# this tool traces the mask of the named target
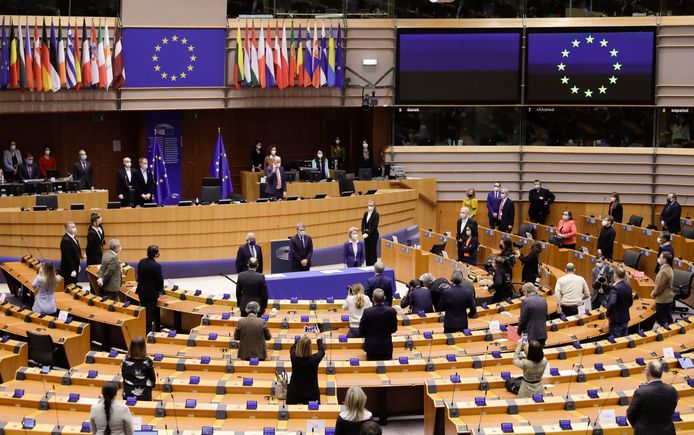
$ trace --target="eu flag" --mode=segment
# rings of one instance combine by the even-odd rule
[[[169,29],[129,28],[123,30],[124,63],[128,65],[128,80],[126,86],[131,88],[144,87],[179,87],[224,86],[225,68],[225,44],[226,40],[225,29],[207,29],[175,28]]]
[[[148,160],[151,164],[152,176],[155,182],[156,190],[156,200],[158,205],[163,205],[165,201],[171,194],[168,178],[166,170],[166,166],[163,153],[156,135],[155,135],[151,151],[151,155],[147,156]]]
[[[210,166],[209,172],[212,177],[221,178],[221,198],[227,198],[233,191],[230,170],[226,153],[222,138],[221,132],[218,132],[218,136],[215,150],[211,165]]]

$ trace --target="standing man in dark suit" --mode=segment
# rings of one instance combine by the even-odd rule
[[[391,360],[393,348],[392,341],[392,334],[396,332],[398,328],[397,323],[397,314],[395,309],[389,306],[384,305],[385,295],[381,289],[376,289],[373,293],[373,306],[364,310],[359,326],[360,336],[364,338],[364,346],[363,348],[367,355],[367,360],[371,361],[378,360]]]
[[[38,165],[34,164],[34,158],[32,154],[27,154],[24,162],[19,165],[17,169],[18,175],[21,180],[35,179],[39,178],[43,178],[39,171]]]
[[[629,310],[633,303],[632,288],[627,282],[627,277],[625,269],[621,268],[616,268],[615,273],[616,282],[611,288],[607,304],[607,316],[609,320],[609,334],[616,338],[627,335],[627,329],[630,318]]]
[[[478,231],[478,226],[474,219],[470,215],[469,207],[461,207],[459,218],[457,221],[456,232],[456,240],[458,252],[458,258],[461,259],[464,257],[464,253],[463,249],[467,240],[466,229],[470,228],[472,237],[477,237]]]
[[[657,256],[660,257],[662,253],[666,252],[670,254],[674,259],[675,255],[674,248],[670,242],[671,240],[671,236],[668,232],[664,231],[657,237],[657,242],[659,245]],[[657,274],[661,268],[659,262],[656,266],[655,273]]]
[[[246,243],[239,246],[236,257],[235,266],[236,264],[236,272],[240,274],[242,272],[248,270],[248,263],[251,258],[255,258],[258,264],[257,271],[262,274],[263,272],[263,256],[261,246],[257,244],[255,233],[248,233],[246,237]]]
[[[65,285],[74,284],[78,283],[78,276],[80,269],[80,262],[82,258],[82,252],[79,242],[76,238],[77,229],[75,223],[70,221],[64,224],[65,231],[60,244],[61,258],[60,269],[60,273],[64,280]]]
[[[444,321],[444,333],[461,332],[468,328],[468,317],[472,318],[476,315],[475,296],[473,283],[468,280],[464,279],[462,272],[456,269],[451,276],[451,286],[442,292],[438,307],[438,312],[445,312]]]
[[[303,271],[309,271],[311,266],[311,260],[313,253],[313,247],[312,238],[306,234],[304,223],[298,223],[296,226],[296,235],[290,238],[290,248],[291,268],[292,272]]]
[[[145,307],[146,311],[146,326],[148,334],[150,331],[158,332],[160,327],[160,310],[157,304],[159,296],[164,294],[164,283],[161,266],[156,260],[159,256],[159,249],[157,245],[150,245],[147,250],[147,258],[141,259],[137,268],[137,277],[138,283],[136,293],[139,297],[140,305]]]
[[[367,206],[367,210],[363,215],[361,225],[361,229],[364,241],[366,266],[370,266],[374,265],[378,258],[377,253],[379,238],[379,230],[378,230],[380,215],[376,210],[374,201],[369,199]]]
[[[143,157],[139,159],[139,170],[134,172],[132,181],[135,194],[134,202],[136,206],[141,206],[145,203],[153,202],[155,190],[155,184],[153,175],[148,169],[148,160]]]
[[[101,265],[102,262],[103,248],[105,244],[105,236],[102,224],[102,219],[100,213],[92,212],[90,218],[91,224],[88,231],[86,252],[87,260],[87,265]]]
[[[627,418],[634,430],[634,435],[672,435],[676,433],[672,418],[678,402],[678,394],[676,389],[670,385],[663,383],[661,379],[664,368],[661,362],[657,360],[653,360],[648,363],[646,370],[647,383],[636,390],[627,410]]]
[[[131,166],[131,160],[128,156],[123,159],[123,166],[117,173],[117,186],[118,198],[121,202],[121,206],[133,206],[133,172]]]
[[[257,258],[250,258],[247,265],[247,270],[242,272],[238,275],[236,289],[236,300],[241,312],[241,316],[245,317],[247,314],[244,308],[249,302],[253,301],[258,302],[259,308],[258,315],[262,316],[267,306],[268,300],[268,291],[265,276],[261,273],[257,272],[258,262]]]
[[[661,213],[661,224],[663,231],[667,231],[672,234],[678,234],[681,230],[681,224],[680,220],[681,216],[681,206],[677,201],[677,197],[675,193],[669,193],[667,197],[667,202]]]
[[[542,187],[539,178],[534,181],[534,189],[531,189],[529,193],[529,209],[528,214],[531,222],[544,225],[546,218],[550,212],[550,206],[555,200],[555,195],[548,190]]]
[[[268,167],[269,174],[266,179],[266,187],[265,192],[269,198],[281,199],[286,197],[286,175],[284,169],[281,164],[281,158],[275,155],[273,165]]]
[[[258,360],[265,360],[267,356],[267,348],[266,341],[273,339],[265,320],[261,319],[259,312],[260,308],[258,302],[251,300],[241,311],[247,316],[239,320],[236,329],[234,332],[234,339],[238,341],[238,358],[244,360],[249,360],[252,358],[258,358]]]
[[[373,300],[373,294],[376,289],[380,289],[384,292],[385,298],[385,305],[392,306],[393,294],[393,283],[391,279],[383,274],[385,270],[385,267],[383,263],[379,261],[374,264],[374,271],[375,275],[367,280],[366,288],[364,294]]]
[[[488,193],[487,197],[486,206],[488,210],[489,227],[493,229],[497,226],[498,222],[498,216],[499,206],[501,202],[501,182],[495,182],[493,187],[493,191]]]
[[[546,324],[547,318],[548,308],[546,299],[538,295],[536,286],[530,282],[526,282],[522,288],[522,293],[526,296],[521,303],[521,313],[517,331],[519,335],[526,333],[529,341],[536,340],[544,347],[547,337],[547,328]]]
[[[92,163],[87,160],[87,155],[85,150],[81,149],[78,151],[79,159],[73,166],[72,176],[74,181],[78,181],[79,183],[78,187],[80,190],[93,189],[94,187],[94,177]]]
[[[501,192],[501,200],[498,213],[498,228],[500,231],[509,233],[512,232],[513,227],[515,219],[515,206],[512,200],[508,196],[508,189],[503,188]]]
[[[602,222],[602,227],[599,234],[597,242],[597,255],[601,255],[610,261],[613,259],[614,247],[614,243],[616,236],[616,232],[613,225],[615,219],[611,216],[606,216]]]

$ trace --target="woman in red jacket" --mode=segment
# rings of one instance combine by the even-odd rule
[[[570,211],[567,210],[563,212],[562,218],[559,222],[557,226],[556,233],[557,236],[562,237],[562,247],[568,249],[576,249],[576,242],[577,228]]]

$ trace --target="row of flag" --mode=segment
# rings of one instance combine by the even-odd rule
[[[88,38],[86,19],[83,20],[81,45],[77,21],[67,27],[67,41],[62,38],[62,26],[58,26],[57,38],[52,19],[50,25],[50,39],[47,35],[46,23],[44,18],[41,37],[37,21],[34,25],[34,39],[32,44],[28,17],[25,22],[25,32],[22,28],[20,19],[16,24],[9,22],[9,39],[4,17],[2,23],[2,38],[0,42],[0,89],[16,88],[31,91],[57,92],[62,89],[78,89],[85,87],[104,89],[117,89],[125,85],[125,70],[122,51],[121,29],[117,26],[113,53],[111,49],[108,25],[99,25],[97,30],[93,21],[91,27],[91,39]]]
[[[242,40],[242,32],[240,26],[237,27],[236,43],[232,80],[237,89],[245,87],[277,88],[284,89],[288,87],[313,87],[318,88],[324,86],[340,88],[344,87],[344,74],[342,36],[341,27],[339,23],[336,30],[330,22],[329,31],[326,37],[325,22],[321,22],[321,30],[319,35],[315,21],[312,32],[307,21],[305,32],[299,26],[296,40],[294,24],[292,20],[289,41],[287,37],[287,32],[284,22],[281,31],[276,23],[273,38],[271,25],[265,30],[261,21],[258,40],[256,40],[256,31],[254,22],[251,23],[250,38],[248,22],[245,27],[245,40]]]

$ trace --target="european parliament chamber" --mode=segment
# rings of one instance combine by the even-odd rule
[[[694,111],[694,2],[673,0],[492,0],[476,2],[453,0],[197,0],[39,0],[0,2],[0,146],[3,150],[0,199],[0,435],[349,434],[694,434],[694,204],[694,140],[689,132]]]

